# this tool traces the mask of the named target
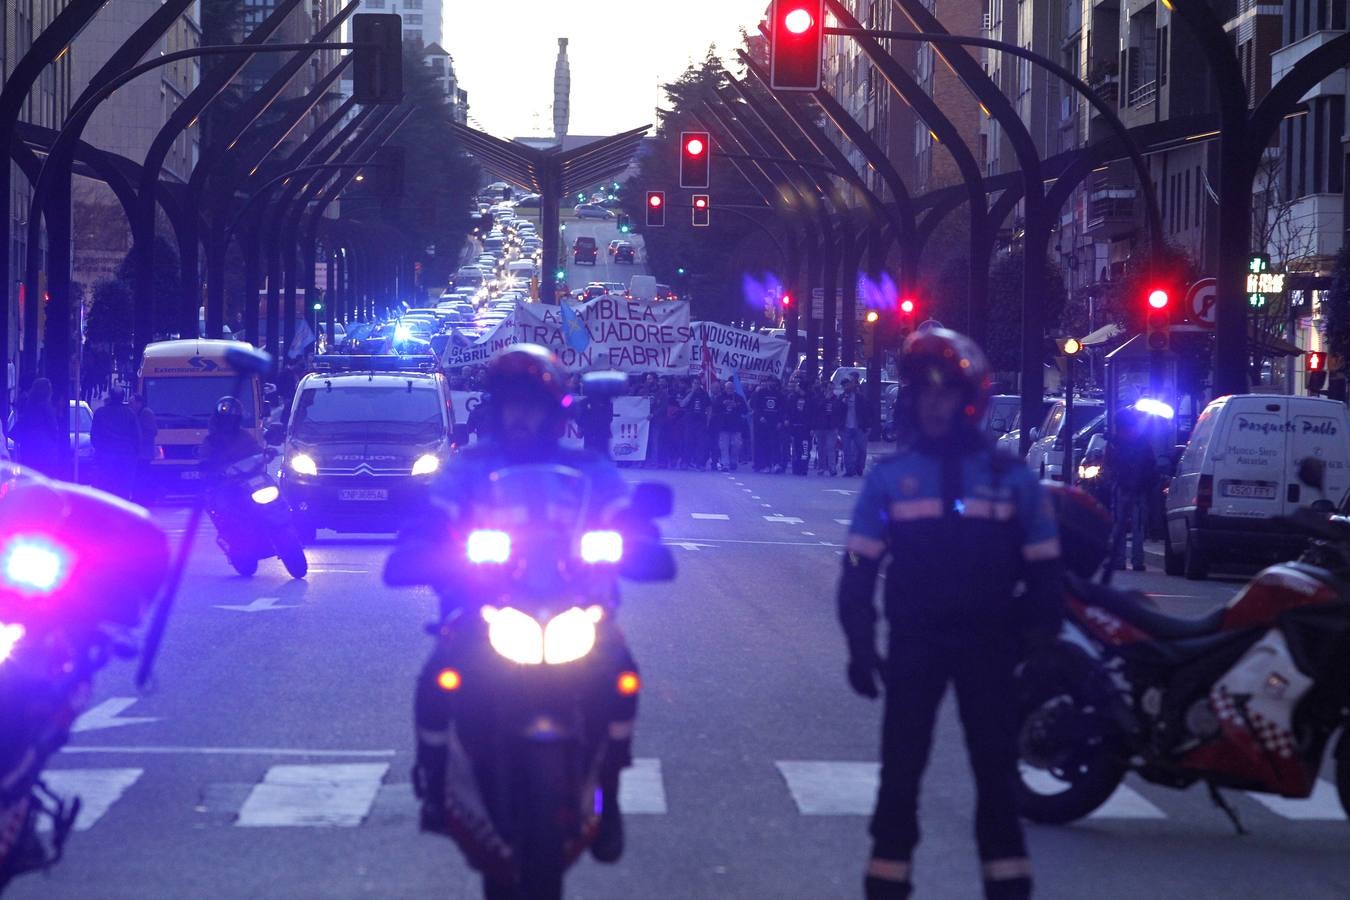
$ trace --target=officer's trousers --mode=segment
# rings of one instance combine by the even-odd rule
[[[985,880],[985,896],[995,900],[1029,897],[1030,870],[1016,804],[1018,712],[1012,687],[1018,651],[1017,641],[1000,638],[985,642],[904,635],[892,638],[885,676],[887,685],[881,756],[881,780],[871,831],[874,841],[872,870],[891,873],[896,881],[908,882],[910,861],[920,836],[917,805],[920,782],[929,754],[937,709],[949,683],[953,683],[977,792],[975,832]]]

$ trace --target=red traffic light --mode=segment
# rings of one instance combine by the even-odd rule
[[[824,0],[774,0],[769,22],[770,56],[770,87],[776,90],[814,91],[820,88],[822,81],[821,75],[824,46]]]
[[[698,209],[705,209],[708,205],[708,198],[705,196],[694,196],[693,203],[694,207]]]
[[[1159,310],[1166,309],[1170,301],[1169,293],[1163,289],[1159,288],[1151,291],[1148,296],[1147,301],[1149,306],[1154,309]]]
[[[701,156],[707,147],[701,137],[695,137],[691,137],[686,141],[685,148],[685,152],[691,156]]]
[[[664,191],[648,191],[646,197],[646,224],[650,227],[661,227],[665,225]]]
[[[648,204],[654,208],[660,207],[663,203],[663,198],[661,194],[653,192],[648,194]]]
[[[908,316],[913,314],[915,310],[915,302],[907,297],[900,302],[899,307],[902,313]]]
[[[1325,365],[1325,353],[1316,351],[1306,353],[1306,369],[1311,372],[1324,370]]]
[[[709,187],[710,175],[710,134],[706,132],[681,132],[680,178],[680,186],[684,188],[697,189]]]
[[[780,302],[783,307],[790,307],[792,304],[792,298],[790,294],[783,294],[781,297]]]

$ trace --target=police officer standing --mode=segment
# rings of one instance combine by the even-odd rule
[[[1014,670],[1028,642],[1053,637],[1059,625],[1059,540],[1051,506],[1031,472],[1015,461],[997,456],[978,428],[989,396],[990,369],[980,349],[967,338],[942,328],[915,333],[906,342],[900,366],[902,430],[899,453],[881,460],[866,476],[850,527],[838,597],[839,616],[849,645],[848,681],[855,693],[874,699],[885,689],[880,789],[870,829],[874,843],[864,882],[868,900],[910,897],[912,853],[919,839],[917,800],[938,707],[949,682],[953,683],[978,795],[975,830],[988,900],[1017,900],[1031,896],[1031,871],[1016,807],[1018,709],[1012,687]],[[874,590],[881,563],[889,557],[884,606],[889,626],[888,651],[883,659],[876,650]]]

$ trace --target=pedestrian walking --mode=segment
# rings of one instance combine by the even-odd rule
[[[882,459],[866,477],[850,525],[838,594],[838,610],[848,649],[847,679],[854,692],[874,700],[885,690],[880,783],[870,830],[874,842],[863,885],[868,900],[897,900],[910,897],[913,852],[919,840],[917,805],[920,782],[929,754],[937,709],[949,682],[953,683],[976,789],[975,831],[987,900],[1023,900],[1031,895],[1032,876],[1016,802],[1019,715],[1013,672],[1027,648],[1055,638],[1060,620],[1059,543],[1052,506],[1029,469],[997,455],[979,427],[989,397],[989,368],[981,351],[968,338],[942,328],[914,334],[906,341],[901,376],[906,432],[915,436],[898,454]],[[888,650],[884,658],[877,653],[874,594],[881,563],[889,558],[883,609],[888,622]]]
[[[811,389],[810,405],[808,415],[817,450],[816,463],[817,474],[833,476],[837,473],[836,462],[836,446],[838,442],[837,422],[838,418],[838,402],[829,385],[822,382],[814,385]]]
[[[789,440],[789,457],[793,475],[808,475],[811,449],[811,425],[810,420],[811,398],[795,380],[789,383],[789,389],[785,398],[786,418],[786,429]]]
[[[753,466],[755,471],[781,471],[777,458],[777,446],[782,420],[784,402],[780,386],[776,380],[770,380],[761,385],[754,393],[750,404],[754,420],[753,445]]]
[[[134,490],[138,454],[141,441],[138,417],[126,403],[121,387],[114,387],[101,407],[95,411],[91,427],[91,442],[101,488],[130,500]]]
[[[681,407],[684,437],[684,454],[687,465],[692,469],[703,470],[708,465],[709,448],[709,414],[711,407],[711,399],[702,382],[693,378],[688,390],[679,401]]]
[[[157,419],[142,393],[135,393],[131,399],[131,409],[135,414],[138,426],[137,466],[136,481],[137,498],[144,502],[151,492],[152,464],[158,453],[157,442]]]
[[[839,425],[843,440],[843,468],[845,476],[854,477],[862,475],[866,463],[867,433],[870,426],[870,417],[865,396],[856,377],[844,381],[844,393],[839,399]]]
[[[1107,447],[1105,458],[1105,469],[1113,484],[1112,498],[1114,518],[1111,565],[1114,570],[1125,569],[1127,537],[1130,544],[1130,566],[1135,571],[1145,571],[1144,546],[1150,495],[1157,485],[1158,479],[1156,457],[1148,432],[1148,416],[1129,406],[1116,415],[1114,434]]]
[[[62,432],[54,401],[51,382],[46,378],[37,378],[19,404],[12,436],[17,446],[17,460],[22,465],[53,477],[59,473],[63,456],[61,452]]]
[[[720,455],[720,470],[725,471],[737,471],[743,444],[743,431],[746,426],[749,409],[747,403],[735,390],[732,381],[723,382],[721,391],[713,405],[713,426],[717,432]]]

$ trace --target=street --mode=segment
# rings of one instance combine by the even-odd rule
[[[430,643],[422,628],[435,614],[431,592],[388,590],[379,577],[389,539],[320,534],[307,581],[290,581],[276,560],[266,560],[252,580],[235,576],[216,547],[209,523],[199,537],[149,694],[137,697],[130,663],[115,662],[96,680],[96,693],[68,748],[53,759],[45,779],[57,791],[79,790],[86,806],[60,866],[14,882],[14,898],[280,897],[474,897],[479,884],[448,840],[419,834],[411,787],[411,685]],[[648,471],[627,469],[627,478],[657,477],[675,488],[676,512],[663,526],[682,569],[674,585],[627,586],[622,621],[642,668],[644,688],[635,752],[639,760],[623,782],[630,848],[615,868],[584,861],[568,876],[569,896],[580,898],[842,898],[859,896],[874,778],[880,705],[853,696],[844,680],[844,648],[833,610],[838,554],[858,479]],[[1350,895],[1350,832],[1329,781],[1304,803],[1228,794],[1251,833],[1240,837],[1200,789],[1170,791],[1132,779],[1095,817],[1071,827],[1029,827],[1039,896],[1047,898],[1342,898]],[[922,801],[924,840],[916,859],[917,897],[970,898],[979,892],[972,833],[972,792],[953,708],[944,709]],[[1120,578],[1156,595],[1172,612],[1200,612],[1228,599],[1241,579],[1189,582],[1151,573]],[[155,513],[180,540],[186,511],[162,508]]]
[[[571,290],[583,288],[590,282],[616,282],[628,286],[633,275],[650,274],[646,261],[642,236],[630,233],[621,234],[615,220],[575,219],[568,218],[563,235],[563,248],[566,259],[566,283]],[[598,249],[596,265],[576,265],[571,250],[575,238],[583,236],[594,237]],[[637,250],[634,264],[614,263],[614,257],[607,252],[610,242],[617,239],[632,242]]]

